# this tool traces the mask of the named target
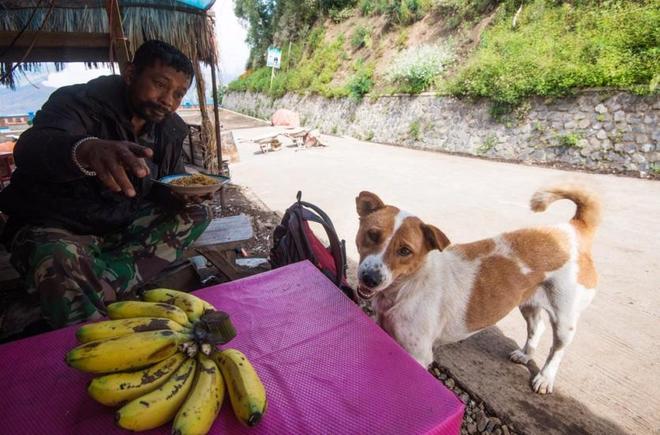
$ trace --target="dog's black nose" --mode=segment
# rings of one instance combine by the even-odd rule
[[[381,283],[383,278],[379,270],[369,270],[362,273],[360,279],[363,284],[369,288],[373,288],[377,286]]]

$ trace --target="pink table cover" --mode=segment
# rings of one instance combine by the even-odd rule
[[[241,280],[200,290],[195,293],[230,314],[239,333],[229,346],[240,349],[249,357],[267,388],[268,409],[259,425],[253,428],[241,426],[232,414],[228,397],[210,433],[253,434],[459,434],[464,405],[448,390],[417,363],[310,263],[303,262]],[[86,385],[92,376],[67,367],[64,362],[64,353],[76,345],[74,326],[0,346],[0,434],[68,434],[101,435],[125,432],[114,425],[113,410],[96,403],[86,394]],[[147,433],[171,433],[169,424]]]

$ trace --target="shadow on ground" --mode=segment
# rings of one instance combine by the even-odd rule
[[[501,418],[504,422],[512,424],[518,431],[528,434],[626,434],[624,430],[614,422],[594,414],[577,399],[563,395],[560,390],[544,396],[533,393],[530,387],[531,379],[540,370],[532,360],[527,367],[510,362],[508,358],[509,353],[518,348],[517,343],[503,334],[499,328],[493,327],[459,343],[437,347],[434,352],[436,362],[447,369],[459,384],[472,395],[484,401],[488,409]]]

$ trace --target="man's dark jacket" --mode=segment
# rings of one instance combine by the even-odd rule
[[[186,125],[178,115],[173,114],[157,125],[147,125],[144,129],[153,132],[151,147],[154,152],[153,160],[147,160],[151,170],[150,176],[140,179],[129,173],[129,178],[137,190],[134,198],[110,191],[95,177],[84,176],[72,161],[72,147],[80,139],[91,136],[111,140],[123,140],[146,144],[133,133],[126,86],[120,76],[104,76],[83,84],[64,87],[55,91],[34,118],[33,126],[21,135],[15,147],[14,155],[17,168],[8,187],[0,192],[0,209],[10,217],[1,240],[8,244],[19,228],[27,224],[64,228],[79,234],[101,235],[117,230],[131,222],[139,206],[147,200],[152,186],[151,178],[159,178],[168,174],[184,172],[181,157],[183,140],[187,132]]]

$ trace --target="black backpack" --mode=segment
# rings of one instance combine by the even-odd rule
[[[270,262],[273,269],[289,264],[305,260],[309,260],[352,300],[355,301],[355,291],[347,284],[346,274],[347,266],[344,240],[340,240],[329,217],[319,207],[301,200],[301,194],[300,190],[297,194],[297,201],[287,209],[281,222],[274,230],[273,246],[270,252]],[[330,245],[327,246],[317,238],[309,224],[310,221],[320,224],[326,232]]]

